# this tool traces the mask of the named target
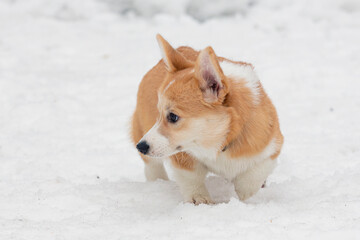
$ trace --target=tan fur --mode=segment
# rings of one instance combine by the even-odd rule
[[[224,76],[219,66],[218,61],[228,60],[221,57],[217,57],[211,48],[207,49],[217,69],[221,76],[223,85],[216,102],[210,103],[204,100],[203,82],[197,73],[199,52],[189,47],[172,48],[163,38],[158,36],[158,40],[164,47],[167,53],[164,60],[159,61],[144,77],[139,87],[136,108],[132,120],[132,139],[135,145],[159,118],[161,123],[159,130],[171,143],[182,141],[187,135],[187,130],[193,123],[192,118],[211,118],[213,122],[208,123],[210,129],[220,122],[229,123],[227,127],[219,137],[225,136],[225,140],[219,150],[225,147],[229,154],[234,160],[243,157],[255,155],[260,152],[275,138],[277,143],[277,152],[270,158],[275,159],[279,154],[283,141],[283,137],[280,131],[277,113],[270,99],[260,85],[259,103],[255,105],[252,100],[251,91],[245,87],[245,82],[238,81]],[[175,167],[188,170],[192,169],[196,160],[186,153],[182,152],[171,156],[172,162]],[[176,126],[170,126],[166,119],[168,109],[185,119]],[[211,145],[218,139],[205,139],[203,144]],[[242,65],[251,65],[247,63],[230,61]],[[159,95],[162,100],[158,102]],[[146,163],[147,158],[142,157]],[[159,113],[158,107],[162,110]]]
[[[173,166],[174,166],[180,169],[191,170],[193,169],[195,160],[190,155],[183,152],[179,153],[178,153],[172,156],[171,157],[172,162]]]

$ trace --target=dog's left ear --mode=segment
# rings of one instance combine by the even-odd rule
[[[224,75],[213,49],[210,46],[201,51],[197,59],[195,66],[195,76],[199,82],[199,86],[203,94],[204,100],[209,103],[222,103],[226,95],[227,88]]]
[[[165,63],[166,67],[169,72],[173,72],[184,69],[190,67],[194,65],[191,61],[187,60],[181,53],[176,50],[159,34],[158,33],[156,37],[160,48],[164,63]]]

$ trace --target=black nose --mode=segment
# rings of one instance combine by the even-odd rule
[[[140,152],[145,155],[148,153],[150,147],[147,143],[146,141],[143,141],[139,142],[136,146],[136,147],[138,150]]]

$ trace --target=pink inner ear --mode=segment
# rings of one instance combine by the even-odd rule
[[[207,85],[208,88],[212,88],[210,89],[214,92],[218,92],[220,88],[219,83],[216,79],[216,75],[214,74],[212,70],[208,69],[207,69],[202,72],[202,78],[206,81]]]
[[[201,76],[206,83],[206,87],[211,89],[213,93],[214,93],[218,94],[221,87],[220,84],[219,80],[215,71],[214,67],[211,62],[209,54],[205,53],[204,54],[201,60]]]

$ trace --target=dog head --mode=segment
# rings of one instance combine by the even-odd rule
[[[222,148],[229,130],[230,124],[230,115],[226,103],[226,97],[228,93],[228,83],[215,54],[211,47],[207,47],[198,54],[196,61],[190,61],[159,35],[156,36],[160,47],[167,73],[166,78],[163,82],[158,91],[158,111],[159,113],[157,121],[154,125],[143,137],[137,145],[139,151],[151,157],[166,157],[182,151],[198,156],[205,157],[215,156]]]

